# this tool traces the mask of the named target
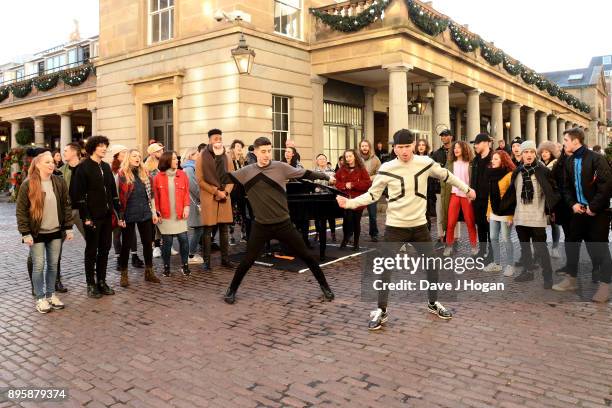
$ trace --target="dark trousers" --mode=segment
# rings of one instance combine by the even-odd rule
[[[432,249],[431,237],[426,223],[425,225],[411,228],[402,228],[389,226],[385,226],[384,242],[409,243],[413,244],[419,254],[423,254],[427,257],[432,255]],[[386,309],[388,304],[389,290],[380,290],[378,293],[378,307],[382,309]],[[438,283],[439,276],[437,268],[429,268],[427,271],[427,280],[431,283]],[[391,270],[385,269],[381,276],[382,283],[389,283],[391,279]],[[429,301],[433,303],[437,300],[437,291],[429,289],[428,294]],[[421,246],[417,243],[423,243]]]
[[[377,202],[375,202],[367,206],[368,215],[369,219],[369,236],[372,237],[376,237],[380,234],[379,233],[377,226]]]
[[[244,277],[250,268],[261,253],[267,241],[275,239],[288,246],[292,253],[306,263],[317,281],[321,287],[328,287],[325,276],[318,264],[308,251],[300,235],[289,219],[282,222],[274,224],[259,224],[256,220],[252,224],[251,235],[247,243],[247,250],[244,257],[236,269],[233,279],[230,285],[231,291],[237,291]]]
[[[123,238],[123,228],[118,227],[113,230],[113,246],[115,254],[118,255],[121,253],[122,243],[125,238]],[[137,243],[136,236],[137,235],[133,234],[133,239],[129,248],[133,253],[137,252]]]
[[[572,277],[577,277],[579,259],[581,242],[585,241],[588,253],[591,257],[593,265],[599,265],[600,277],[601,282],[606,283],[611,283],[612,263],[608,241],[608,237],[610,230],[610,223],[611,213],[607,211],[592,216],[584,214],[574,214],[570,223],[569,239],[566,237],[566,246],[568,246],[568,266],[569,272]]]
[[[472,203],[477,230],[479,244],[480,254],[484,255],[487,251],[489,256],[492,256],[492,245],[490,241],[489,232],[489,223],[486,218],[486,214],[488,205],[488,201],[476,201],[475,199]]]
[[[343,223],[343,241],[348,241],[354,234],[354,240],[356,246],[358,243],[361,230],[361,220],[363,209],[357,210],[351,210],[348,209],[344,210]]]
[[[221,257],[223,261],[229,261],[229,224],[218,224],[214,226],[204,226],[203,241],[203,256],[204,260],[209,261],[211,254],[211,248],[214,230],[218,228],[219,234],[219,244],[221,253]]]
[[[106,218],[94,220],[93,225],[85,226],[85,238],[86,244],[84,261],[87,285],[91,285],[95,284],[97,278],[97,283],[105,281],[106,277],[106,271],[109,251],[112,243],[112,220],[110,214]]]
[[[147,267],[152,267],[152,248],[153,226],[152,220],[142,221],[144,222],[132,223],[127,223],[125,228],[123,228],[121,232],[122,236],[122,242],[119,259],[119,268],[126,269],[128,265],[129,255],[130,250],[134,251],[135,249],[132,244],[136,242],[136,226],[138,230],[143,248],[143,255],[146,268]]]
[[[547,236],[545,227],[530,227],[517,225],[515,226],[521,249],[521,263],[526,270],[528,265],[541,265],[543,274],[544,281],[552,281],[552,269],[550,256],[546,242]],[[531,244],[533,242],[533,250]]]

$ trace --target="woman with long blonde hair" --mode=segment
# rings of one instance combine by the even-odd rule
[[[120,286],[125,287],[129,286],[128,273],[128,262],[131,243],[135,241],[135,229],[137,225],[142,245],[145,268],[145,281],[160,283],[159,279],[155,276],[152,259],[152,247],[153,227],[158,221],[152,187],[152,181],[143,164],[142,157],[139,150],[130,148],[118,172],[118,185],[121,219],[119,224],[122,228],[122,244],[118,263],[121,275]]]
[[[22,242],[29,246],[33,267],[32,279],[36,298],[36,309],[41,313],[47,313],[54,309],[63,309],[64,305],[55,294],[55,287],[57,270],[63,239],[73,240],[72,225],[72,211],[68,196],[67,185],[61,177],[54,175],[55,165],[52,154],[48,151],[35,157],[28,172],[28,177],[21,186],[18,194],[16,210],[18,229],[22,236]],[[46,257],[46,270],[44,267]]]

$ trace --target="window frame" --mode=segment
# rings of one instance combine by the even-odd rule
[[[292,99],[290,96],[273,94],[272,97],[272,137],[273,159],[276,160],[282,160],[283,156],[282,152],[286,146],[285,145],[286,140],[290,140],[291,132],[291,107]],[[281,115],[280,125],[282,129],[282,115],[287,115],[287,129],[285,130],[276,128],[276,122],[275,117],[277,113]],[[278,97],[281,104],[281,111],[275,111],[275,99]],[[276,146],[275,134],[280,132],[280,142],[281,146]],[[283,100],[286,100],[287,111],[285,114],[282,110]],[[282,135],[284,134],[285,136],[284,141]]]
[[[162,9],[161,6],[161,0],[147,0],[147,41],[148,45],[154,45],[166,42],[174,39],[175,37],[176,0],[165,0],[168,2],[168,6]],[[169,27],[168,38],[162,40],[161,15],[163,13],[169,13],[168,29]],[[153,21],[154,17],[159,17],[159,26],[158,39],[154,41],[153,36],[154,35],[153,28]],[[156,1],[158,6],[158,10],[152,11],[152,1]]]
[[[602,56],[602,65],[608,65],[612,64],[612,55],[605,55],[607,56]]]
[[[273,10],[274,28],[274,33],[288,38],[300,40],[302,39],[303,21],[304,0],[299,0],[299,7],[297,8],[289,4],[288,5],[286,0],[274,0]],[[293,35],[276,30],[276,11],[277,5],[291,8],[297,10],[298,14],[297,20],[298,24],[297,30],[297,34]],[[281,10],[281,20],[282,18],[282,8]]]
[[[22,67],[15,70],[15,80],[18,81],[22,80],[25,76],[25,67]]]

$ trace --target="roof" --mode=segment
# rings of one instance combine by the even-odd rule
[[[607,57],[612,57],[611,53],[607,55],[604,55],[592,57],[591,62],[590,60],[589,66],[593,66],[602,65],[604,70],[612,70],[612,62],[612,58],[609,59],[611,59],[611,63],[609,64],[603,64],[603,57],[609,56]]]
[[[589,67],[569,70],[539,73],[548,79],[556,83],[562,88],[568,88],[583,87],[597,85],[602,69],[602,65],[594,65]]]

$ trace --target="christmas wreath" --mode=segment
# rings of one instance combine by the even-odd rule
[[[59,74],[62,81],[66,84],[70,86],[77,86],[83,83],[87,79],[89,75],[93,70],[93,66],[91,64],[87,64],[76,68],[70,69],[63,71]]]
[[[21,81],[13,84],[11,85],[10,86],[11,91],[15,97],[19,98],[23,98],[27,96],[32,90],[32,82],[33,82],[30,78],[30,80]]]
[[[4,86],[0,87],[0,102],[1,102],[7,98],[9,96],[10,90],[8,86]]]
[[[33,80],[35,87],[40,91],[47,91],[53,88],[57,85],[59,78],[59,74],[55,73],[38,77]]]

